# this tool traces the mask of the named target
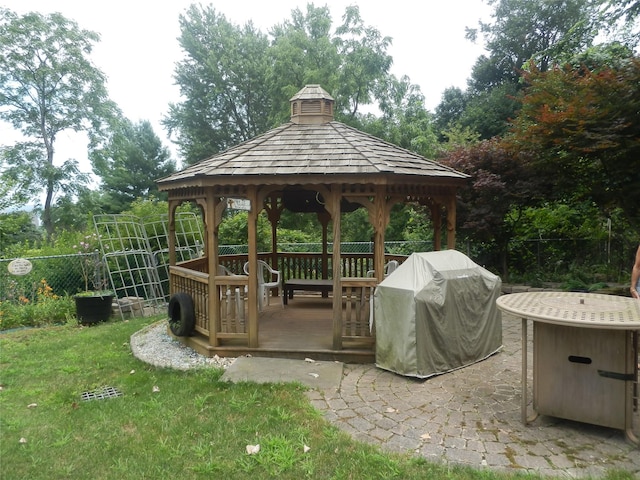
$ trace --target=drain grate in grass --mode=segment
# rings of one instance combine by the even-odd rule
[[[83,401],[100,400],[111,398],[115,398],[119,397],[123,395],[120,391],[113,387],[105,386],[90,392],[86,392],[82,393],[81,398]]]

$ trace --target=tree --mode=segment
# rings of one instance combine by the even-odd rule
[[[41,231],[33,224],[32,214],[28,212],[12,212],[10,213],[4,213],[0,214],[0,258],[6,257],[11,246],[18,244],[34,244],[42,239]]]
[[[341,215],[341,242],[355,242],[370,241],[373,237],[373,229],[368,217],[368,212],[363,208],[359,208],[352,212],[345,213]]]
[[[333,96],[336,101],[335,118],[351,125],[357,121],[363,105],[373,104],[376,100],[382,102],[380,94],[385,95],[390,82],[389,71],[392,61],[386,51],[392,40],[384,36],[375,28],[365,25],[357,6],[346,7],[341,23],[332,33],[332,18],[329,9],[308,4],[305,12],[295,8],[292,12],[292,18],[273,27],[270,32],[273,40],[270,50],[273,60],[273,71],[269,73],[274,109],[277,113],[272,122],[274,126],[289,121],[289,99],[306,84],[319,84]]]
[[[428,158],[434,158],[437,153],[437,138],[434,130],[432,116],[424,106],[424,97],[417,86],[410,83],[409,78],[405,76],[398,80],[391,74],[387,81],[387,86],[375,94],[382,114],[378,117],[371,115],[360,119],[359,128],[369,133],[401,147],[405,148]]]
[[[264,132],[270,127],[269,122],[271,107],[268,86],[269,57],[268,52],[268,39],[250,23],[241,28],[234,25],[210,6],[202,7],[192,5],[185,14],[180,16],[181,34],[179,42],[186,54],[185,59],[178,63],[175,70],[175,78],[185,102],[170,104],[169,112],[163,123],[168,129],[170,134],[175,134],[178,147],[186,163],[191,164]]]
[[[504,143],[497,139],[490,139],[469,147],[462,147],[450,153],[440,161],[446,165],[471,176],[469,186],[460,191],[457,211],[459,231],[461,235],[466,235],[478,243],[485,243],[487,251],[494,249],[496,257],[492,262],[499,265],[504,277],[508,277],[508,243],[513,234],[513,225],[518,222],[519,212],[525,207],[536,204],[545,198],[547,191],[531,173],[530,167],[531,159],[508,149]]]
[[[458,123],[466,108],[467,102],[467,95],[459,87],[448,87],[443,93],[440,101],[435,110],[435,127],[439,135],[441,135],[440,140],[443,140],[442,136],[442,132],[453,127]]]
[[[365,25],[357,6],[349,6],[345,11],[343,18],[343,24],[337,28],[335,42],[338,47],[338,52],[340,59],[338,82],[332,89],[340,106],[350,118],[355,117],[362,105],[376,104],[384,111],[384,101],[389,90],[399,86],[401,92],[413,95],[419,87],[404,88],[402,83],[408,84],[408,77],[403,77],[400,83],[396,82],[394,77],[389,74],[392,63],[392,58],[387,52],[387,48],[391,45],[392,41],[390,37],[382,36],[381,32],[370,26]],[[396,103],[400,103],[400,96],[396,90],[394,96]]]
[[[556,195],[594,200],[604,212],[616,207],[621,208],[636,225],[640,224],[637,211],[640,197],[640,99],[637,88],[640,83],[640,58],[631,58],[620,68],[602,67],[596,71],[568,66],[543,72],[533,68],[525,77],[528,85],[521,110],[508,141],[514,147],[523,152],[535,153],[535,175],[553,185]]]
[[[101,189],[107,197],[108,212],[119,213],[127,209],[136,198],[146,197],[152,194],[162,198],[157,188],[156,180],[175,172],[175,164],[170,158],[170,151],[162,145],[160,138],[156,135],[149,121],[142,121],[134,125],[126,119],[115,133],[105,149],[94,152],[92,156],[92,161],[96,174],[101,177]]]
[[[102,214],[109,211],[109,201],[102,192],[96,190],[92,190],[87,187],[80,187],[73,195],[69,194],[61,195],[56,201],[51,210],[51,217],[56,231],[55,242],[57,245],[59,238],[58,232],[65,231],[72,232],[93,230],[93,215]]]
[[[603,68],[612,68],[619,69],[624,67],[629,63],[629,59],[634,57],[634,53],[633,48],[619,42],[615,41],[613,42],[595,45],[577,54],[568,60],[567,64],[571,66],[574,70],[585,69],[591,71],[597,71]]]
[[[485,38],[487,49],[490,53],[489,57],[481,57],[474,68],[476,72],[470,83],[471,90],[482,91],[505,82],[517,83],[520,76],[520,70],[528,61],[533,60],[543,72],[552,66],[591,45],[601,26],[599,14],[600,0],[546,0],[535,2],[527,0],[487,0],[487,4],[494,5],[493,23],[480,23],[480,30]],[[467,37],[474,40],[478,33],[477,29],[467,29]],[[481,74],[483,64],[488,71]]]
[[[602,0],[603,6],[601,14],[604,22],[607,27],[606,29],[609,34],[613,33],[611,40],[621,43],[632,48],[640,43],[640,22],[637,21],[640,16],[640,1],[636,0]]]
[[[234,214],[229,216],[220,224],[219,231],[219,236],[221,244],[228,245],[246,245],[248,241],[248,213],[245,211],[239,211]],[[271,227],[266,215],[262,214],[258,216],[257,229],[258,245],[259,251],[266,252],[270,251],[271,247]]]
[[[445,98],[442,109],[448,123],[454,121],[481,134],[482,139],[503,135],[508,129],[509,123],[516,115],[519,105],[517,98],[522,86],[520,82],[521,70],[530,60],[534,60],[540,70],[544,71],[556,64],[562,64],[570,57],[591,45],[595,36],[603,25],[599,12],[599,6],[602,0],[547,0],[535,2],[527,0],[487,0],[487,3],[494,6],[491,23],[480,22],[479,29],[467,28],[467,38],[474,41],[482,34],[489,53],[478,58],[472,69],[465,98],[465,107],[463,113],[457,108],[451,111],[450,98]]]
[[[82,29],[74,22],[56,13],[44,16],[38,13],[29,13],[21,17],[6,9],[0,9],[0,120],[8,122],[26,138],[2,151],[3,163],[10,165],[2,173],[3,177],[13,179],[23,194],[34,196],[44,188],[43,225],[50,240],[54,227],[50,213],[54,196],[59,191],[68,192],[84,182],[76,160],[69,159],[58,165],[54,162],[55,140],[62,131],[87,132],[92,147],[99,142],[103,126],[116,110],[115,105],[108,99],[104,75],[88,60],[94,43],[100,39],[97,33]]]
[[[505,83],[489,90],[470,96],[465,111],[459,120],[459,124],[478,133],[482,139],[487,139],[505,134],[509,127],[512,120],[517,114],[520,104],[518,99],[520,86],[515,84]]]
[[[269,93],[273,102],[270,124],[275,126],[290,120],[289,99],[306,84],[319,84],[337,99],[341,96],[336,90],[338,83],[338,74],[341,63],[335,39],[331,37],[332,20],[328,7],[317,8],[309,4],[305,13],[298,8],[292,10],[290,19],[276,25],[270,29],[271,43],[268,54],[272,60],[272,67],[267,74],[269,81]],[[340,99],[335,103],[344,107],[346,103]]]
[[[292,19],[272,27],[269,37],[258,32],[250,22],[242,28],[232,24],[210,7],[191,7],[185,16],[181,17],[181,45],[188,56],[176,66],[176,80],[186,101],[171,106],[164,123],[176,135],[179,148],[188,163],[193,163],[260,134],[287,121],[290,117],[289,99],[307,84],[321,84],[336,100],[336,119],[351,124],[362,122],[361,106],[382,100],[386,87],[393,83],[388,73],[392,59],[386,52],[391,40],[375,29],[364,25],[357,7],[347,7],[342,24],[332,33],[332,19],[327,7],[317,8],[310,4],[304,13],[298,9],[293,10]]]

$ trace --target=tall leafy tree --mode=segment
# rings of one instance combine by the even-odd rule
[[[84,180],[76,160],[69,159],[57,164],[54,157],[56,137],[63,131],[87,132],[91,145],[97,145],[107,119],[117,110],[108,97],[103,73],[91,63],[90,56],[93,46],[99,39],[98,34],[80,28],[76,23],[56,13],[49,15],[34,13],[19,16],[7,9],[0,9],[0,120],[9,122],[25,139],[2,151],[3,170],[2,175],[15,181],[22,194],[35,197],[44,189],[44,199],[42,219],[49,239],[53,233],[54,226],[51,216],[51,209],[56,192],[71,191]]]
[[[448,87],[443,93],[440,101],[435,110],[435,126],[439,134],[455,126],[460,118],[463,114],[466,108],[468,97],[466,93],[461,89],[457,87]],[[441,136],[441,140],[444,138]]]
[[[510,122],[517,114],[520,104],[518,100],[520,93],[520,85],[513,83],[505,83],[489,90],[475,94],[470,95],[464,112],[458,123],[462,126],[471,129],[479,134],[484,140],[497,136],[501,136],[508,130]]]
[[[250,22],[243,27],[235,26],[211,7],[191,7],[185,16],[181,17],[181,43],[187,57],[176,66],[176,78],[185,99],[182,103],[172,105],[164,122],[175,135],[181,152],[188,163],[192,163],[255,136],[289,120],[289,98],[307,84],[320,84],[336,98],[336,118],[350,124],[362,122],[361,106],[383,100],[384,87],[394,83],[388,72],[392,61],[386,50],[392,40],[364,23],[356,6],[347,8],[342,23],[333,32],[331,15],[327,7],[316,8],[310,3],[304,12],[299,9],[292,10],[292,18],[274,26],[268,36],[257,31]]]
[[[356,5],[347,7],[342,17],[342,22],[334,29],[330,10],[326,7],[317,7],[308,3],[306,10],[294,9],[290,20],[286,20],[270,29],[272,43],[269,50],[273,66],[269,74],[274,113],[271,124],[278,125],[289,119],[289,99],[306,84],[319,84],[333,95],[336,101],[336,118],[350,124],[356,122],[363,106],[383,101],[387,86],[395,81],[388,75],[392,60],[387,51],[392,39],[382,35],[378,30],[365,24]]]
[[[471,90],[482,91],[505,82],[518,83],[520,71],[527,61],[533,60],[541,71],[545,71],[558,62],[562,63],[572,55],[591,45],[601,26],[599,12],[600,0],[544,0],[533,2],[526,0],[487,0],[488,4],[494,6],[491,23],[480,22],[480,30],[484,37],[489,56],[479,58],[474,68],[474,74],[470,81]],[[467,38],[474,39],[478,34],[477,29],[467,29]]]
[[[211,6],[204,7],[193,5],[180,17],[181,33],[179,40],[186,57],[176,65],[175,79],[185,100],[180,103],[171,104],[168,114],[163,123],[175,137],[179,149],[185,161],[190,164],[253,137],[267,130],[271,105],[267,81],[269,68],[268,39],[250,23],[241,28],[231,23]]]
[[[521,88],[520,78],[522,68],[532,59],[542,72],[556,64],[562,64],[573,55],[592,45],[594,38],[604,25],[600,12],[601,0],[542,0],[533,2],[529,0],[486,0],[494,8],[491,22],[480,22],[479,28],[467,28],[467,38],[474,41],[483,36],[488,54],[479,57],[474,65],[468,82],[465,109],[455,117],[447,116],[446,122],[454,121],[479,133],[484,139],[503,134],[508,130],[510,120],[516,116],[519,104],[516,100]],[[445,98],[442,113],[449,113],[451,109],[449,98]],[[438,119],[439,124],[446,121]]]
[[[127,209],[136,198],[152,196],[163,197],[158,192],[156,180],[175,172],[175,163],[171,160],[169,150],[163,146],[161,140],[155,133],[149,121],[144,121],[134,124],[127,120],[124,120],[105,149],[93,153],[92,158],[95,173],[101,178],[101,189],[106,196],[106,202],[107,210],[112,213],[119,213]]]
[[[393,94],[397,103],[401,103],[401,93],[407,93],[411,98],[407,98],[407,103],[414,103],[415,95],[420,95],[418,86],[408,85],[409,81],[408,77],[403,77],[399,83],[389,72],[393,61],[387,50],[393,41],[390,37],[382,35],[380,31],[370,26],[366,26],[356,6],[350,6],[344,12],[342,25],[337,28],[335,41],[341,60],[339,68],[338,84],[334,90],[337,99],[346,111],[350,117],[354,117],[363,105],[377,105],[385,112],[385,98],[390,89],[394,89]]]
[[[397,80],[394,76],[389,76],[385,87],[376,92],[381,113],[378,117],[371,115],[363,119],[359,127],[363,130],[385,140],[429,158],[434,158],[437,153],[438,140],[434,132],[432,116],[424,106],[424,97],[417,86],[412,84],[407,76]]]
[[[273,111],[270,122],[273,126],[286,122],[289,118],[289,99],[306,84],[319,84],[337,98],[338,94],[335,89],[338,83],[338,75],[340,60],[336,44],[332,36],[332,20],[328,7],[317,8],[310,4],[305,12],[296,7],[291,13],[291,19],[285,20],[271,28],[270,33],[272,39],[268,54],[272,59],[272,67],[267,74],[270,81],[270,89],[269,93],[273,100]]]

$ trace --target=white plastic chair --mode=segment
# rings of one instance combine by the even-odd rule
[[[399,265],[399,262],[395,260],[390,261],[384,265],[384,276],[385,278],[389,275],[394,271],[396,270]],[[367,271],[367,277],[374,277],[375,273],[375,270],[371,270]]]
[[[262,310],[265,304],[269,306],[270,293],[271,289],[277,288],[281,302],[282,309],[284,308],[283,291],[280,271],[274,269],[268,264],[261,260],[257,260],[258,274],[258,297],[259,309]],[[243,270],[249,276],[249,262],[245,262]]]
[[[399,265],[399,262],[395,260],[391,260],[385,265],[384,269],[385,273],[384,274],[385,278],[396,270]]]

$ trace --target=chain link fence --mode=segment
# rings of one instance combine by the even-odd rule
[[[581,276],[594,282],[599,281],[626,281],[630,273],[637,245],[632,245],[621,239],[604,240],[587,238],[571,239],[547,238],[521,239],[511,241],[509,245],[509,255],[508,262],[510,271],[522,273],[536,271],[548,277],[557,279],[564,277]]]
[[[576,238],[572,239],[554,238],[545,238],[511,239],[507,246],[506,257],[502,257],[500,248],[495,244],[489,244],[461,238],[457,243],[457,249],[464,253],[477,263],[501,275],[506,271],[513,276],[526,278],[533,276],[552,281],[560,281],[577,273],[585,274],[594,280],[619,281],[625,282],[630,274],[638,244],[625,238],[615,237],[611,239],[593,238]]]
[[[636,245],[626,245],[616,242],[587,239],[571,240],[571,248],[567,248],[567,240],[551,239],[531,239],[510,243],[509,248],[509,267],[518,273],[535,270],[566,275],[574,265],[589,267],[593,271],[606,271],[611,275],[619,275],[622,279],[630,270]],[[33,301],[42,282],[46,282],[55,295],[71,295],[103,284],[107,278],[99,252],[94,253],[45,256],[27,258],[33,265],[30,274],[19,276],[10,274],[7,267],[13,259],[0,259],[0,301],[17,300],[21,297]],[[385,251],[390,254],[409,255],[414,252],[431,251],[433,247],[430,241],[418,242],[385,242]],[[499,265],[499,261],[481,247],[463,242],[457,248],[481,265]],[[322,243],[279,243],[279,252],[322,253]],[[373,253],[373,242],[346,242],[340,245],[343,253]],[[248,245],[227,245],[219,247],[219,255],[247,254]],[[327,251],[332,252],[333,246],[330,242]],[[162,287],[166,288],[168,282],[164,281]],[[161,280],[166,276],[160,271]],[[160,268],[164,262],[160,259]]]
[[[0,301],[17,301],[22,298],[32,302],[36,300],[37,292],[44,283],[52,289],[52,293],[59,296],[72,295],[104,284],[104,270],[99,252],[90,253],[47,256],[41,256],[26,258],[32,265],[31,271],[25,275],[13,275],[9,273],[8,264],[15,259],[0,259]]]
[[[433,246],[432,241],[390,241],[385,243],[385,253],[401,255],[409,255],[414,252],[429,251],[433,250]],[[322,253],[322,242],[304,243],[278,243],[278,251],[290,253]],[[374,246],[373,242],[343,242],[341,245],[341,252],[348,253],[373,253]],[[228,245],[219,247],[219,255],[239,255],[248,253],[248,245]],[[329,242],[327,246],[327,252],[333,252],[333,243]]]

